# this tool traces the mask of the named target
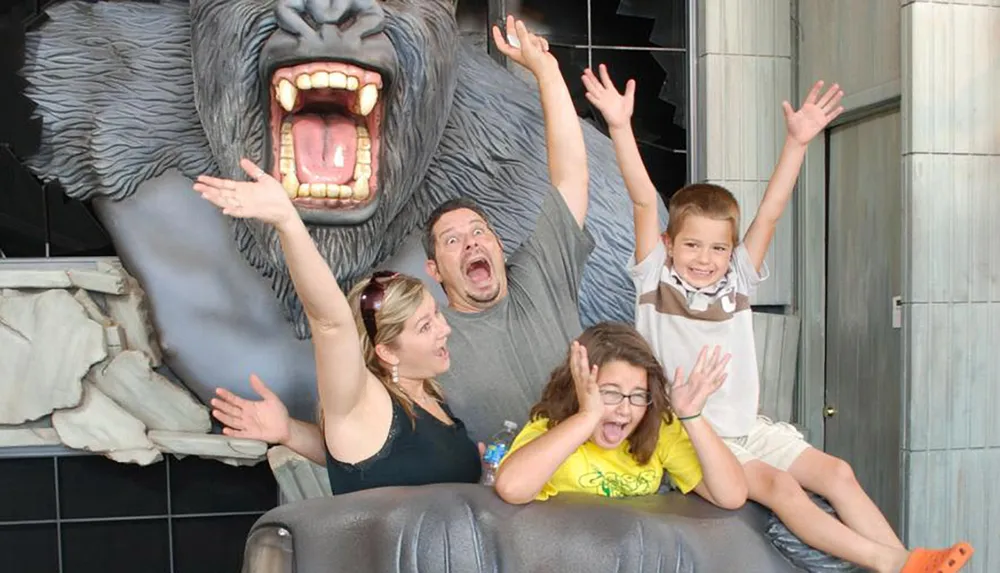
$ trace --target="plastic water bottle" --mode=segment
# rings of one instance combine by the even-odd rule
[[[495,484],[496,473],[501,461],[506,454],[516,436],[518,425],[511,421],[505,419],[503,429],[493,435],[489,442],[486,446],[482,461],[483,469],[480,483],[483,485],[492,486]]]

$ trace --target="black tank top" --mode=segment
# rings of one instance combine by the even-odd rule
[[[388,436],[382,448],[370,458],[354,464],[343,463],[333,458],[327,449],[327,469],[333,494],[342,494],[379,487],[421,485],[439,483],[478,483],[481,473],[481,463],[477,447],[468,436],[464,423],[453,415],[447,405],[442,402],[442,407],[455,424],[446,425],[418,405],[414,405],[415,425],[410,420],[401,404],[393,398],[392,419]]]

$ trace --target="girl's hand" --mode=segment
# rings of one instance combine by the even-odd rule
[[[709,396],[721,387],[727,377],[725,370],[731,357],[728,353],[720,357],[721,348],[716,346],[712,355],[708,356],[708,346],[705,346],[701,351],[689,379],[685,380],[682,369],[677,369],[669,389],[669,396],[674,411],[678,417],[685,418],[696,416],[700,414]]]
[[[618,92],[611,79],[604,64],[599,65],[600,80],[596,77],[591,69],[587,67],[582,77],[582,81],[587,90],[586,97],[602,114],[610,129],[625,127],[630,121],[634,107],[635,81],[631,79],[627,81],[624,94]]]
[[[574,340],[572,347],[570,361],[570,366],[579,405],[579,413],[599,419],[603,414],[604,408],[597,382],[598,366],[590,367],[586,348]]]
[[[224,214],[239,218],[255,218],[279,228],[299,216],[287,193],[281,184],[248,159],[244,158],[241,162],[241,167],[254,181],[248,182],[228,180],[202,175],[197,178],[194,188],[203,197],[222,209]]]

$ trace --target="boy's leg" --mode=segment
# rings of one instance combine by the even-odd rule
[[[808,496],[793,476],[756,459],[744,465],[749,491],[749,498],[771,509],[788,528],[805,543],[824,552],[876,571],[896,573],[901,570],[908,557],[906,549],[889,547],[863,537],[817,506]]]
[[[849,527],[866,538],[891,547],[901,549],[905,547],[882,513],[865,492],[856,479],[853,470],[847,462],[810,447],[800,454],[787,470],[805,489],[814,492],[828,499],[842,521]]]
[[[892,536],[886,542],[868,537],[838,520],[818,507],[805,493],[803,486],[828,498],[843,520],[837,495],[843,487],[812,487],[811,479],[817,475],[807,475],[804,483],[788,471],[800,461],[799,469],[808,465],[812,455],[805,452],[814,450],[793,426],[761,417],[743,441],[740,460],[747,476],[751,499],[771,508],[792,532],[808,544],[835,556],[880,571],[911,573],[932,571],[941,573],[958,571],[971,557],[974,549],[966,543],[959,543],[949,548],[936,550],[920,549],[910,552],[904,548],[886,522],[885,526]],[[823,471],[835,472],[839,469],[829,464]],[[851,469],[844,463],[841,472]],[[774,505],[765,500],[773,498]],[[880,512],[874,510],[884,523]],[[874,559],[874,562],[855,559]],[[868,519],[864,513],[860,519]],[[830,495],[829,488],[836,491]]]

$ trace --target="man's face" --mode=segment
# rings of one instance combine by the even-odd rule
[[[458,209],[442,215],[433,226],[432,233],[435,244],[435,259],[426,261],[428,274],[443,286],[451,307],[461,312],[477,312],[490,308],[507,294],[506,272],[501,243],[482,217],[469,209]]]

